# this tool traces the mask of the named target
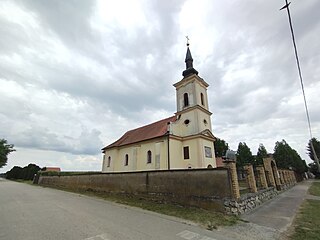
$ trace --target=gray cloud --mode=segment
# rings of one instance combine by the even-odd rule
[[[82,131],[80,135],[76,137],[70,136],[63,136],[53,133],[49,129],[33,126],[19,133],[19,136],[13,136],[13,139],[15,139],[15,145],[20,148],[26,148],[46,150],[53,151],[84,155],[95,155],[100,153],[99,147],[103,145],[99,137],[100,133],[98,130],[94,129],[90,131],[86,129]]]
[[[196,3],[207,6],[193,11],[188,18],[181,18],[182,13],[192,1],[148,1],[141,8],[146,22],[126,26],[115,22],[99,22],[101,29],[93,25],[98,5],[97,1],[63,1],[18,0],[3,2],[0,8],[7,10],[7,4],[15,10],[11,19],[4,11],[0,12],[0,71],[0,107],[1,135],[20,147],[56,151],[64,153],[97,155],[100,148],[119,137],[127,130],[175,113],[175,90],[172,84],[180,80],[184,65],[184,35],[190,35],[195,68],[210,85],[208,91],[213,120],[214,134],[227,140],[234,147],[240,141],[247,141],[254,151],[262,141],[272,152],[274,142],[283,138],[296,147],[300,154],[304,154],[304,146],[308,139],[301,93],[294,57],[286,13],[279,11],[283,4],[279,2],[257,1],[227,2],[215,1]],[[319,87],[319,76],[320,50],[316,33],[320,30],[319,21],[315,21],[320,4],[317,0],[291,3],[292,14],[310,107],[315,136],[319,135],[320,116],[317,110],[317,95],[314,89]],[[72,166],[67,158],[64,164]]]

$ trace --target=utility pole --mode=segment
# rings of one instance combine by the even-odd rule
[[[312,141],[313,137],[312,136],[312,132],[309,114],[304,88],[301,69],[297,49],[293,28],[290,11],[289,6],[291,3],[290,1],[288,4],[288,0],[285,0],[285,6],[284,6],[279,10],[287,9],[287,11],[289,23],[291,34],[294,50],[296,61],[297,66],[299,75],[302,92],[303,93],[305,109],[308,123],[310,138],[310,143],[312,151],[314,156],[314,160],[316,163],[318,170],[319,174],[320,172],[320,167],[319,160],[314,148]]]

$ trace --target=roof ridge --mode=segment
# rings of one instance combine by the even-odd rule
[[[173,116],[165,118],[149,124],[130,130],[124,133],[119,139],[103,148],[102,150],[112,147],[120,146],[142,141],[165,135],[167,132],[167,122],[172,121],[173,121],[177,118],[174,114]]]
[[[170,119],[176,116],[174,114],[173,116],[159,120],[155,122],[149,123],[151,124],[144,125],[140,127],[133,129],[132,129],[126,132],[128,133],[132,131],[136,130],[149,126],[165,120]]]

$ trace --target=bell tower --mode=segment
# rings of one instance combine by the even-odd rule
[[[176,89],[176,96],[177,110],[176,115],[178,120],[182,119],[184,124],[189,126],[189,130],[184,133],[180,133],[184,136],[193,134],[197,134],[207,129],[211,131],[211,119],[210,117],[212,113],[209,110],[207,92],[208,83],[198,76],[198,72],[193,66],[193,60],[189,46],[189,43],[187,43],[187,49],[185,61],[186,65],[186,69],[182,72],[183,79],[175,84],[173,85]]]
[[[170,149],[175,149],[170,152],[170,159],[177,159],[177,161],[172,161],[172,167],[186,166],[184,168],[203,168],[216,167],[216,162],[214,153],[214,144],[215,138],[212,133],[211,120],[212,113],[209,111],[209,107],[207,93],[208,84],[205,80],[198,76],[198,71],[193,66],[193,60],[189,46],[187,42],[187,49],[185,61],[186,65],[186,69],[182,73],[183,78],[178,82],[174,84],[176,91],[176,106],[177,104],[176,120],[170,124],[168,132],[169,131]]]

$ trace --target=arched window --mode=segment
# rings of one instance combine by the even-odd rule
[[[128,166],[128,163],[129,157],[127,153],[125,156],[125,164],[123,165]]]
[[[190,147],[187,146],[183,147],[184,160],[185,159],[189,159],[189,148]]]
[[[188,93],[184,93],[184,107],[189,106],[189,104]]]
[[[151,163],[152,161],[152,152],[149,150],[147,153],[147,163]]]
[[[110,167],[111,163],[111,157],[109,155],[107,163],[107,167]]]
[[[201,100],[201,104],[204,105],[204,97],[203,93],[200,94]]]

